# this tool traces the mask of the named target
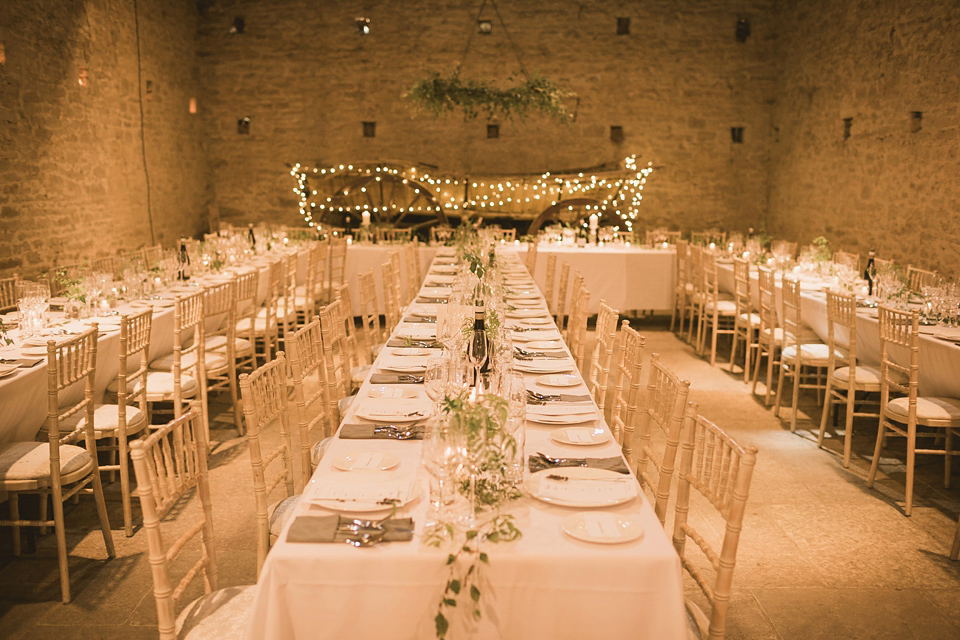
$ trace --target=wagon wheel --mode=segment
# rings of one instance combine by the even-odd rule
[[[528,235],[536,235],[543,225],[553,221],[561,221],[570,224],[574,224],[598,209],[602,201],[592,198],[571,198],[560,201],[544,210],[531,224],[528,230]],[[587,211],[586,206],[592,207],[594,211]]]
[[[331,197],[327,205],[327,215],[360,218],[364,211],[369,211],[373,223],[402,228],[416,228],[447,224],[447,218],[443,208],[430,189],[419,182],[391,174],[357,176],[342,184]]]

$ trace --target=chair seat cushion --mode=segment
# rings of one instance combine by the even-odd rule
[[[329,437],[321,440],[314,445],[311,451],[311,459],[312,463],[316,468],[333,438]]]
[[[217,371],[226,369],[228,365],[228,361],[224,352],[218,351],[205,351],[204,359],[207,372]],[[172,371],[174,360],[174,354],[170,353],[160,357],[150,362],[149,369],[153,371]],[[181,357],[181,369],[191,368],[197,361],[197,356],[195,351]]]
[[[800,359],[803,365],[818,366],[828,366],[830,350],[826,344],[818,343],[800,344]],[[795,345],[787,345],[782,352],[782,360],[785,362],[792,362],[796,359],[797,349]],[[836,357],[842,357],[841,353],[837,352]]]
[[[267,322],[265,317],[261,317],[258,315],[254,320],[254,324],[253,331],[255,335],[262,336],[266,332]],[[250,330],[250,317],[240,318],[236,325],[236,331],[240,333],[248,333]],[[277,323],[275,320],[270,323],[270,328],[271,332],[275,332],[277,329]]]
[[[857,364],[855,371],[855,385],[858,390],[879,390],[881,386],[881,372],[879,368],[872,366]],[[832,378],[834,382],[845,385],[849,382],[850,371],[850,367],[841,367],[834,370]],[[891,371],[891,377],[899,383],[906,383],[908,377],[897,371]]]
[[[772,337],[773,343],[777,345],[782,344],[783,340],[783,331],[781,327],[775,327],[771,333],[771,328],[765,328],[761,333],[763,338],[769,342],[771,334],[772,332]]]
[[[386,343],[379,343],[371,346],[371,353],[374,358],[378,357],[380,352],[384,347]]]
[[[917,397],[917,422],[922,425],[929,426],[960,426],[960,398],[938,397]],[[885,413],[901,422],[908,422],[909,400],[906,396],[889,401],[885,408]]]
[[[0,481],[40,481],[41,486],[48,485],[51,474],[50,463],[50,442],[15,442],[0,446]],[[66,477],[92,467],[92,460],[85,448],[74,445],[60,445],[60,469],[65,481],[69,481]]]
[[[147,389],[146,398],[148,402],[155,402],[172,399],[174,390],[174,381],[172,372],[147,371]],[[193,377],[181,375],[181,396],[186,397],[193,397],[197,392],[197,384]],[[129,392],[134,393],[140,389],[140,378],[133,383],[133,389]],[[115,379],[108,386],[108,390],[115,393],[117,387]]]
[[[341,417],[345,415],[354,401],[356,397],[355,395],[351,395],[345,397],[338,400],[338,410]]]
[[[94,416],[94,430],[97,439],[109,436],[115,436],[119,422],[119,406],[115,404],[102,404],[95,407]],[[126,405],[126,431],[128,435],[140,432],[147,425],[146,416],[137,406]],[[66,430],[72,430],[78,426],[83,426],[86,422],[85,412],[81,411],[61,422],[61,433]],[[43,427],[40,433],[47,433]]]
[[[365,381],[371,369],[371,365],[361,365],[356,367],[351,368],[351,381],[358,386]]]
[[[252,609],[256,591],[255,585],[221,588],[188,604],[178,616],[176,622],[177,640],[241,640],[245,635],[249,616]]]
[[[731,300],[718,300],[716,304],[717,310],[720,315],[736,315],[737,309],[735,302]],[[708,313],[712,313],[714,309],[714,303],[712,300],[708,300],[705,306],[705,308]]]
[[[284,525],[294,511],[299,502],[300,494],[291,496],[269,506],[267,511],[268,515],[269,529],[271,537],[275,537],[279,535]]]
[[[759,314],[753,313],[741,313],[738,317],[740,323],[744,325],[752,328],[760,326],[761,320]]]
[[[225,351],[227,344],[227,337],[222,335],[209,337],[205,341],[205,349],[208,351]],[[252,351],[253,347],[250,341],[240,337],[234,339],[234,349],[236,357],[246,355]]]

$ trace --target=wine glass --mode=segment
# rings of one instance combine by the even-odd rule
[[[503,396],[508,400],[508,414],[503,428],[508,438],[504,439],[503,452],[507,461],[506,476],[513,484],[518,484],[522,481],[524,469],[525,419],[525,412],[527,391],[523,376],[516,372],[505,378]]]
[[[427,359],[424,377],[424,387],[427,394],[434,402],[436,407],[435,415],[439,416],[440,412],[440,404],[445,395],[449,385],[451,361],[449,356],[440,355],[442,356],[432,356]]]
[[[456,487],[456,474],[464,459],[465,447],[462,434],[450,428],[446,422],[438,420],[429,431],[423,442],[421,452],[421,462],[430,479],[430,503],[442,521],[450,505],[454,503],[457,494]]]

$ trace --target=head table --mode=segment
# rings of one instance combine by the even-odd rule
[[[561,531],[561,520],[578,510],[547,504],[527,495],[505,507],[523,534],[519,541],[485,545],[490,560],[485,569],[484,614],[473,637],[519,639],[641,638],[663,640],[686,638],[680,562],[643,492],[629,502],[603,511],[635,517],[645,531],[641,539],[619,544],[596,544],[575,540]],[[427,475],[420,465],[420,440],[342,439],[337,432],[304,491],[295,515],[333,513],[310,501],[311,494],[327,483],[340,481],[352,472],[337,471],[332,462],[346,454],[375,453],[396,455],[400,464],[391,473],[393,478],[412,477],[421,487],[420,497],[397,510],[397,517],[412,517],[416,527],[413,541],[384,543],[368,548],[357,548],[341,543],[301,543],[286,540],[292,517],[268,555],[261,574],[247,634],[250,639],[434,638],[434,618],[447,576],[447,547],[434,548],[423,543],[423,528],[428,519]],[[527,421],[525,454],[542,452],[549,456],[601,457],[622,455],[616,441],[585,447],[557,444],[549,438],[554,428]],[[356,413],[373,388],[368,376],[342,424],[364,423]],[[425,398],[422,384],[386,385]],[[524,375],[528,389],[551,394],[551,388],[538,385],[534,375]],[[427,326],[401,322],[393,335]],[[376,373],[391,349],[382,350],[370,372]],[[586,394],[583,383],[564,392]],[[609,432],[601,413],[595,424]],[[515,259],[515,252],[507,249],[502,257]]]

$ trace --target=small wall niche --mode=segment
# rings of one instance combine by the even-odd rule
[[[843,140],[848,140],[851,136],[853,121],[853,117],[847,117],[843,119]]]
[[[355,18],[355,27],[358,35],[364,36],[371,34],[370,22],[370,18],[361,17]]]
[[[492,20],[488,19],[477,19],[477,33],[484,35],[492,35]]]
[[[245,34],[245,18],[238,16],[234,18],[233,23],[229,30],[229,33],[234,35],[241,34]]]
[[[194,97],[189,98],[188,111],[191,114],[197,114],[197,99]]]
[[[624,141],[624,131],[622,126],[618,125],[610,126],[610,140],[615,143],[619,144]]]
[[[237,120],[237,133],[240,135],[249,135],[250,131],[250,123],[251,121],[249,117],[244,117]]]
[[[618,17],[616,25],[616,35],[630,35],[630,17]]]
[[[751,34],[751,26],[749,20],[745,18],[738,18],[735,28],[735,37],[738,43],[745,43]]]
[[[487,139],[499,138],[500,134],[500,128],[498,124],[486,124]]]
[[[80,66],[78,69],[78,82],[79,86],[84,88],[89,86],[89,77],[87,68],[84,66]]]
[[[731,137],[732,143],[737,144],[742,144],[744,140],[744,127],[740,126],[735,126],[730,129],[731,133]]]
[[[376,122],[370,121],[363,121],[362,124],[362,131],[363,137],[368,138],[374,138],[376,135]]]
[[[916,133],[921,131],[922,127],[923,111],[911,111],[910,125],[910,129],[911,133]]]

